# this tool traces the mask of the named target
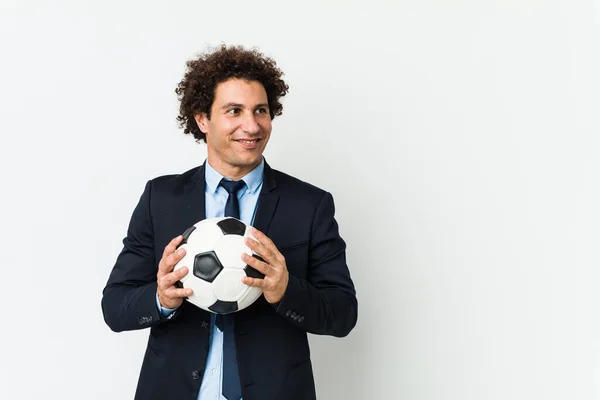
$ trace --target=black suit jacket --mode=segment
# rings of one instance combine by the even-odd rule
[[[238,366],[244,400],[316,399],[307,332],[342,337],[349,333],[357,322],[357,303],[354,287],[345,261],[345,243],[338,233],[332,196],[324,191],[265,165],[263,186],[259,197],[254,226],[272,239],[285,258],[289,274],[289,283],[283,299],[276,305],[269,304],[262,296],[251,306],[234,314]],[[155,300],[157,288],[156,273],[164,248],[172,238],[184,232],[186,228],[205,218],[205,190],[204,165],[180,175],[163,176],[148,182],[131,219],[123,249],[119,255],[103,292],[102,305],[105,321],[114,332],[150,328],[150,334],[136,392],[135,399],[152,399],[197,400],[209,348],[210,314],[185,301],[172,319],[161,318]]]

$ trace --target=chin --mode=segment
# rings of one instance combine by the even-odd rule
[[[262,155],[258,157],[246,158],[239,158],[231,164],[237,167],[248,167],[258,165],[262,159]]]

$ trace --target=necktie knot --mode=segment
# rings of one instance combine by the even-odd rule
[[[223,179],[222,179],[220,183],[220,184],[230,195],[235,194],[236,196],[238,191],[242,189],[245,185],[245,183],[243,180],[235,181],[230,181]]]

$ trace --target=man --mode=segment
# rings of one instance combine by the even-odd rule
[[[223,46],[188,62],[188,70],[176,89],[180,102],[179,120],[185,132],[206,143],[208,156],[205,164],[179,175],[163,176],[149,181],[132,216],[124,244],[103,292],[102,305],[105,321],[116,332],[150,327],[150,334],[136,392],[136,399],[269,400],[316,399],[307,333],[345,337],[355,326],[357,318],[357,300],[345,259],[345,244],[338,233],[332,196],[324,191],[271,168],[262,156],[271,134],[271,120],[282,112],[281,99],[288,90],[274,61],[255,50]],[[244,284],[260,287],[264,295],[248,308],[220,318],[183,300],[193,292],[176,285],[189,270],[185,267],[173,272],[174,266],[185,254],[184,248],[177,250],[186,228],[205,218],[220,217],[233,210],[241,220],[257,229],[253,234],[259,240],[248,244],[263,260],[245,257],[244,261],[265,275],[264,279],[244,277]]]

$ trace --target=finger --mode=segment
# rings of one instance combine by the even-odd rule
[[[187,275],[188,271],[188,267],[182,267],[176,271],[166,274],[158,279],[158,283],[161,288],[165,290]]]
[[[164,296],[168,298],[183,298],[191,296],[193,294],[193,290],[190,288],[177,288],[173,287],[168,289],[163,292]]]
[[[173,267],[184,257],[186,253],[186,249],[184,248],[179,248],[174,252],[167,257],[167,266],[169,266]]]
[[[266,288],[267,285],[264,279],[255,278],[247,277],[243,277],[242,280],[243,283],[249,286],[256,287],[263,289]]]
[[[171,272],[176,264],[185,256],[186,252],[186,248],[179,248],[174,252],[168,255],[163,257],[159,263],[159,273],[166,274]]]
[[[275,255],[274,255],[272,251],[262,244],[251,238],[246,238],[245,243],[249,248],[262,257],[266,262],[270,264],[277,259]]]
[[[176,236],[178,237],[173,238],[165,248],[163,252],[162,258],[165,258],[176,250],[178,245],[184,237],[181,235]]]
[[[275,261],[279,261],[279,263],[282,263],[286,260],[275,244],[270,238],[256,228],[251,227],[250,232],[266,250],[262,250],[270,253],[265,255],[269,258],[268,262],[272,265],[276,265]]]
[[[253,227],[250,227],[250,233],[263,245],[267,247],[275,247],[274,244],[270,238],[268,237],[263,233],[257,229]]]
[[[242,255],[242,260],[248,265],[252,267],[265,275],[269,275],[273,272],[273,268],[271,266],[255,257],[247,255],[248,254],[244,253]]]

